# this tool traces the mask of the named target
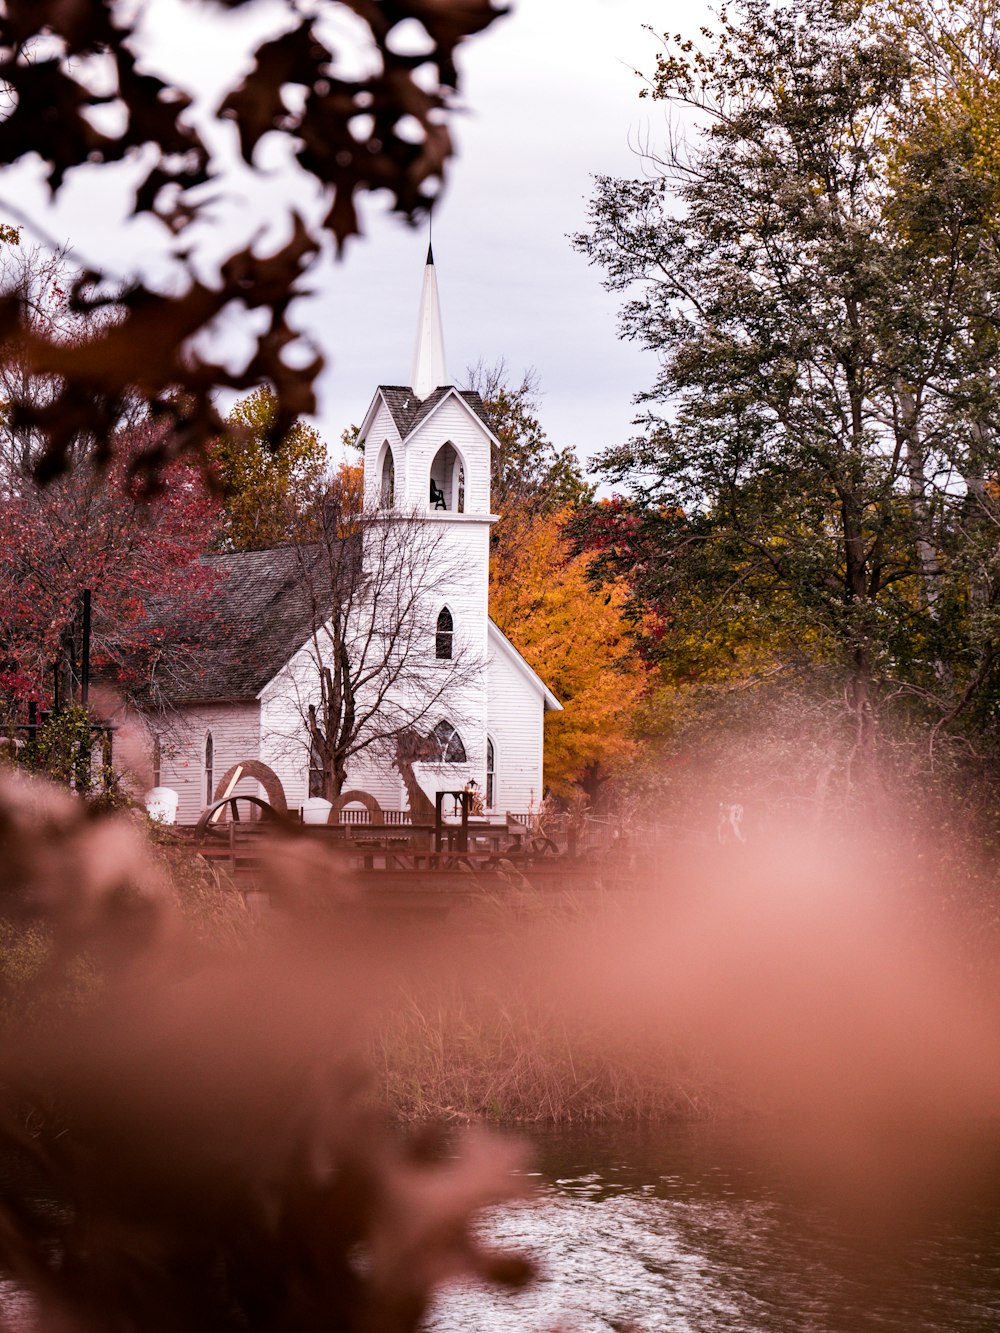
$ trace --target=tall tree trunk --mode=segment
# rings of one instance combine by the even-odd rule
[[[940,594],[941,566],[933,528],[933,511],[927,497],[926,450],[920,435],[917,400],[914,394],[902,385],[896,384],[901,416],[900,434],[902,439],[909,498],[909,506],[914,532],[919,571],[921,603],[933,616]],[[937,663],[936,668],[940,674],[941,663]]]
[[[842,519],[844,527],[845,587],[844,595],[849,672],[847,688],[847,704],[855,726],[855,737],[849,764],[849,773],[857,766],[867,773],[874,761],[874,728],[872,690],[872,654],[863,613],[878,590],[872,586],[874,577],[868,567],[862,511],[853,490],[842,494]]]
[[[435,807],[417,781],[413,767],[414,763],[431,758],[437,750],[427,738],[422,736],[413,727],[408,727],[397,736],[393,765],[399,772],[407,793],[409,811],[414,822],[434,819],[436,815]]]
[[[969,572],[969,594],[972,611],[984,609],[990,602],[989,580],[984,566],[986,550],[993,545],[989,511],[992,506],[987,489],[987,459],[991,456],[993,443],[991,430],[986,422],[979,420],[973,423],[973,440],[963,474],[967,493],[966,522],[973,538],[972,545],[983,551],[983,563],[977,562]],[[986,543],[975,540],[981,534],[986,535]]]

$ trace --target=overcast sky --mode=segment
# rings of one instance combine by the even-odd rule
[[[540,378],[543,424],[555,443],[575,445],[583,458],[629,437],[633,395],[648,385],[656,371],[651,354],[617,339],[617,301],[601,289],[601,275],[572,250],[567,236],[583,227],[593,174],[633,175],[643,171],[634,146],[648,135],[662,139],[662,111],[639,99],[635,69],[651,70],[658,42],[642,25],[694,33],[706,14],[701,0],[666,6],[645,0],[522,0],[511,13],[459,50],[464,112],[452,122],[459,153],[434,219],[434,240],[450,376],[460,384],[470,363],[505,359],[515,377],[531,366]],[[326,261],[311,279],[316,294],[296,306],[296,317],[327,357],[317,424],[332,445],[347,424],[360,422],[377,383],[409,381],[427,229],[412,231],[373,201],[366,210],[366,237],[350,245],[343,261]],[[284,11],[266,0],[221,18],[194,0],[148,0],[144,54],[161,71],[197,89],[205,109],[213,106],[252,43]],[[118,168],[100,175],[83,169],[45,220],[49,235],[74,244],[81,259],[121,272],[169,270],[163,240],[146,221],[120,226],[107,180]],[[237,202],[217,209],[214,225],[227,246],[261,232],[275,216],[274,199],[289,197],[276,162],[273,174],[256,178],[236,167]],[[28,162],[0,182],[0,205],[13,198],[29,215],[44,215],[40,164]],[[234,360],[239,354],[239,329],[227,333]],[[347,20],[340,51],[351,48]]]
[[[678,25],[680,8],[642,0],[522,0],[511,14],[462,50],[461,72],[468,111],[453,126],[460,153],[434,221],[434,240],[450,373],[460,381],[471,362],[505,359],[514,375],[534,367],[542,390],[542,422],[555,444],[573,444],[584,458],[631,435],[632,397],[653,379],[653,356],[617,338],[617,300],[602,290],[599,273],[571,248],[568,236],[584,227],[593,174],[633,175],[643,170],[633,148],[648,132],[660,133],[661,110],[638,100],[637,68],[650,70],[658,46],[645,23]],[[320,304],[333,364],[325,384],[324,420],[359,419],[369,386],[383,376],[408,379],[425,240],[378,218],[367,241],[337,270]],[[693,28],[701,21],[701,8],[688,0]],[[356,326],[344,313],[360,312]]]
[[[661,117],[638,99],[637,67],[650,68],[656,45],[642,26],[656,6],[644,0],[525,0],[513,14],[464,48],[461,69],[469,112],[454,125],[460,153],[434,221],[434,244],[450,373],[460,381],[471,362],[504,358],[515,376],[530,366],[537,372],[542,393],[542,421],[554,443],[575,445],[584,457],[629,436],[633,397],[655,374],[651,355],[617,339],[617,300],[602,290],[599,273],[571,248],[567,236],[582,228],[594,173],[633,174],[642,168],[629,144]],[[381,378],[408,381],[425,239],[381,218],[372,221],[368,240],[338,266],[320,303],[322,326],[333,363],[324,384],[324,420],[359,420],[371,386]]]

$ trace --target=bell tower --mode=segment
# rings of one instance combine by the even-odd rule
[[[374,520],[400,518],[420,568],[421,619],[426,627],[415,652],[410,708],[421,720],[422,733],[451,737],[439,763],[418,764],[418,779],[428,788],[451,789],[473,777],[485,791],[488,753],[486,671],[488,652],[489,533],[496,516],[490,513],[490,479],[493,450],[500,447],[478,393],[458,389],[448,377],[436,267],[429,246],[422,282],[410,385],[379,385],[359,433],[364,443],[365,501]],[[425,709],[418,696],[430,700]]]
[[[380,385],[360,432],[365,444],[365,495],[368,506],[401,509],[410,514],[479,516],[480,520],[490,520],[490,475],[493,449],[499,446],[478,393],[457,389],[448,377],[437,273],[430,245],[423,273],[410,385]]]

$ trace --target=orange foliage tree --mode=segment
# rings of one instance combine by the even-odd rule
[[[493,618],[562,702],[566,711],[546,716],[545,780],[555,793],[566,796],[582,788],[593,802],[609,779],[636,757],[638,749],[630,724],[646,691],[647,669],[636,654],[622,612],[626,589],[613,584],[595,590],[587,576],[588,556],[572,554],[563,531],[567,510],[553,514],[529,516],[510,513],[501,518],[506,531],[494,552],[490,576],[490,605]]]

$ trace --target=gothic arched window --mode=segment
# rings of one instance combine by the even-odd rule
[[[205,743],[205,778],[206,804],[212,802],[214,789],[214,745],[212,733],[208,731]]]
[[[454,623],[452,614],[448,608],[444,607],[440,612],[436,622],[435,653],[437,659],[451,659],[453,655]]]
[[[486,809],[492,809],[494,805],[495,789],[495,749],[492,739],[487,738],[486,761]]]
[[[437,751],[432,762],[445,763],[465,763],[467,759],[465,748],[457,729],[448,721],[442,720],[434,728],[431,734],[436,743]]]
[[[154,734],[152,748],[152,768],[153,786],[158,788],[161,784],[162,756],[162,746],[160,734]]]

